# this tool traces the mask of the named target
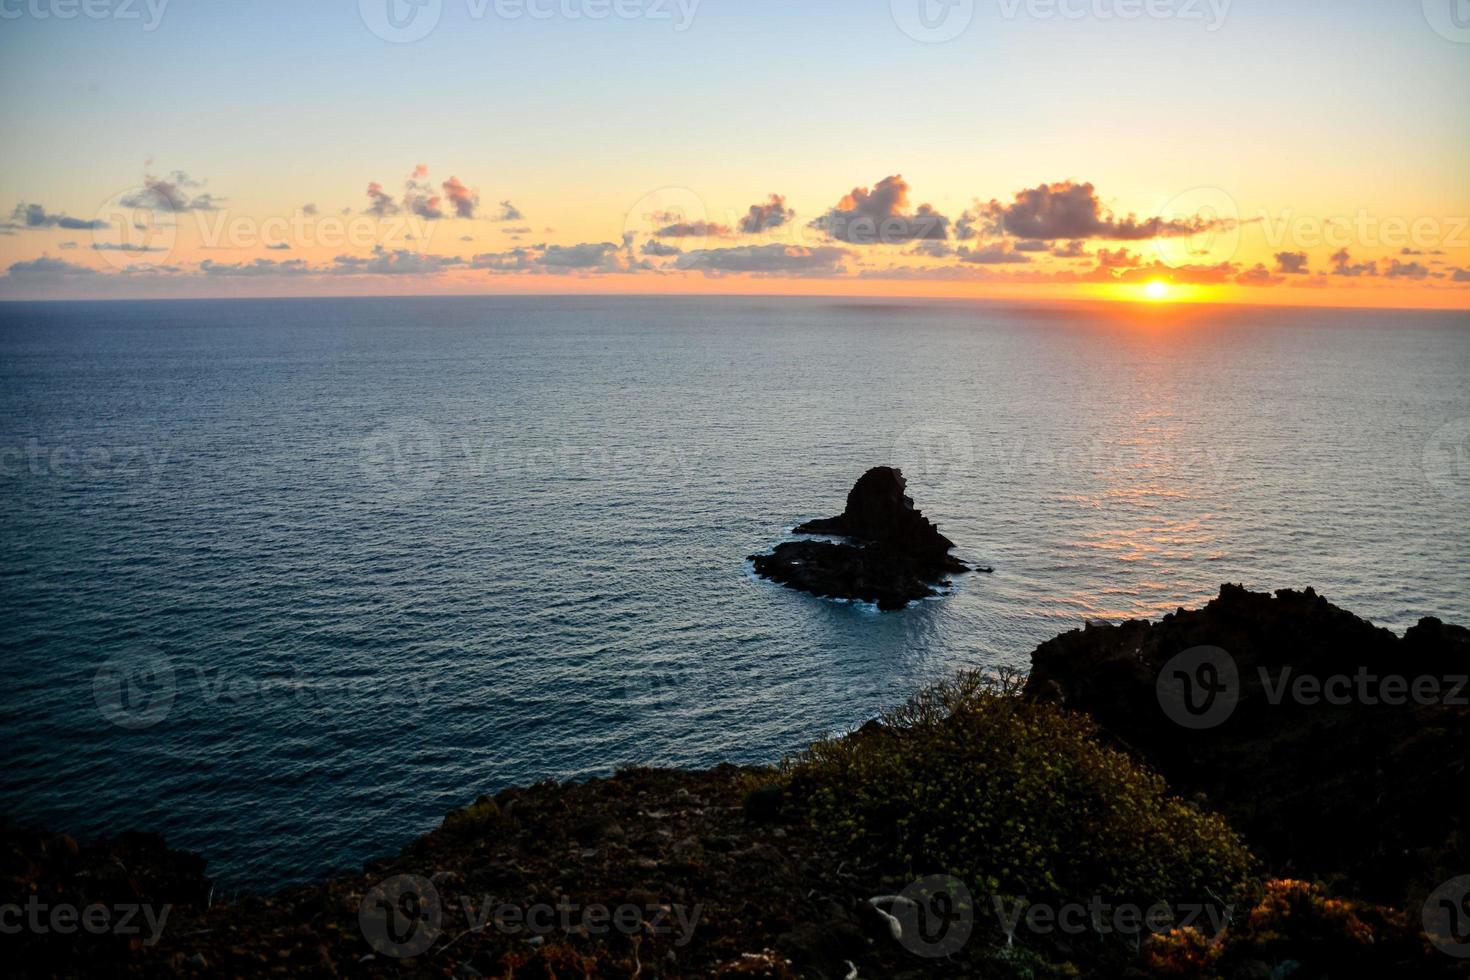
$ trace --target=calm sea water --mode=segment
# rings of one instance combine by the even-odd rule
[[[1314,311],[1099,309],[741,299],[475,299],[0,305],[0,648],[7,677],[0,691],[0,811],[84,835],[144,827],[206,854],[227,887],[269,887],[391,852],[479,793],[544,777],[579,777],[631,763],[696,766],[722,761],[772,761],[815,737],[859,723],[924,683],[966,666],[1023,665],[1037,642],[1089,619],[1149,617],[1208,598],[1224,580],[1260,589],[1313,586],[1344,606],[1400,630],[1427,613],[1470,623],[1470,318],[1463,314]],[[992,575],[962,577],[954,595],[894,615],[823,601],[752,580],[743,560],[804,519],[838,513],[847,488],[869,465],[902,464],[917,504]]]

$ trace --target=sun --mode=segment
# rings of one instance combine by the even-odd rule
[[[1146,299],[1153,302],[1161,302],[1170,299],[1171,292],[1169,284],[1161,280],[1152,280],[1145,285],[1144,290],[1144,294]]]

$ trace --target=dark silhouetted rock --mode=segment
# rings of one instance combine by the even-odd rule
[[[913,601],[938,594],[935,588],[949,586],[947,575],[971,570],[949,553],[955,545],[916,509],[906,493],[906,482],[900,470],[890,467],[875,467],[863,475],[848,494],[846,509],[837,517],[810,521],[795,528],[797,534],[826,535],[848,539],[844,542],[798,541],[779,544],[770,555],[750,556],[756,572],[763,577],[820,596],[873,602],[884,611],[901,609]]]
[[[1227,584],[1204,609],[1172,613],[1156,623],[1090,624],[1045,642],[1034,651],[1027,695],[1091,713],[1112,736],[1151,763],[1181,792],[1202,794],[1238,827],[1276,871],[1343,881],[1351,891],[1374,900],[1405,901],[1406,892],[1470,868],[1465,839],[1467,733],[1466,674],[1470,672],[1470,630],[1425,618],[1402,638],[1340,609],[1310,589],[1264,594]],[[1196,706],[1204,706],[1203,682],[1234,687],[1232,709],[1215,723],[1191,729],[1165,711],[1160,693],[1181,668],[1194,673],[1184,654],[1204,646],[1228,652],[1231,671],[1196,677]]]

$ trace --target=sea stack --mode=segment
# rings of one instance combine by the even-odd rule
[[[937,595],[937,589],[950,585],[946,575],[972,570],[949,554],[955,545],[915,508],[912,499],[906,495],[906,482],[900,469],[884,466],[868,470],[849,491],[845,511],[837,517],[810,521],[797,527],[794,533],[845,538],[843,543],[804,540],[779,544],[771,554],[751,556],[756,573],[765,578],[820,596],[873,602],[883,611],[900,610],[913,601]]]

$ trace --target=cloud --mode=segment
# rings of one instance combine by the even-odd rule
[[[318,209],[316,204],[312,203],[306,203],[301,208],[302,213],[307,216],[314,216],[318,214]]]
[[[207,259],[200,263],[200,271],[209,276],[244,277],[308,275],[317,271],[308,266],[304,260],[296,259],[279,261],[263,258],[258,258],[249,263],[220,263]]]
[[[491,220],[504,222],[507,221],[519,221],[524,220],[524,214],[509,200],[502,200],[499,204],[499,210]]]
[[[994,200],[964,222],[967,230],[982,219],[986,230],[992,234],[1050,241],[1065,239],[1100,239],[1122,241],[1136,241],[1156,238],[1189,236],[1206,230],[1234,228],[1237,223],[1230,219],[1208,219],[1197,216],[1188,220],[1155,217],[1140,220],[1134,213],[1120,219],[1103,207],[1092,184],[1063,181],[1030,188],[1016,193],[1012,202],[1004,205]]]
[[[1252,286],[1274,286],[1286,281],[1284,276],[1274,274],[1262,263],[1257,263],[1254,267],[1237,275],[1235,281],[1241,285]]]
[[[390,195],[386,193],[380,183],[373,182],[368,185],[367,192],[370,203],[365,212],[379,218],[383,218],[395,215],[399,212],[399,208]]]
[[[908,206],[909,186],[899,174],[885,178],[872,188],[856,187],[824,215],[809,223],[809,227],[817,229],[836,240],[859,245],[898,244],[922,240],[946,240],[949,236],[950,220],[927,204],[922,204],[912,213],[905,213]]]
[[[1054,248],[1051,253],[1053,257],[1071,259],[1089,257],[1085,249],[1085,240],[1071,240],[1066,245]]]
[[[727,237],[731,235],[731,230],[729,226],[702,220],[691,222],[677,222],[666,226],[654,232],[655,237],[671,237],[675,238],[696,237]]]
[[[961,262],[980,265],[1015,264],[1026,264],[1032,261],[1031,257],[1016,250],[1010,242],[996,242],[978,249],[973,250],[966,246],[961,246],[957,253]]]
[[[511,235],[517,235],[530,234],[533,230],[528,226],[512,226],[500,229],[502,234]]]
[[[264,247],[268,250],[275,250],[282,251],[291,249],[290,244],[285,242],[268,244]]]
[[[1403,263],[1395,258],[1385,274],[1389,278],[1406,278],[1420,280],[1429,277],[1429,271],[1426,266],[1418,262]]]
[[[125,242],[120,243],[95,243],[91,246],[94,251],[124,252],[131,253],[161,252],[167,250],[160,247],[153,247]]]
[[[730,248],[698,250],[681,255],[676,263],[678,269],[712,272],[738,272],[745,273],[819,275],[843,272],[842,261],[853,254],[849,250],[834,246],[808,247],[778,244],[761,246],[743,246]]]
[[[947,241],[925,240],[916,243],[913,248],[909,250],[908,254],[938,259],[947,257],[955,253],[953,248]]]
[[[546,247],[538,260],[541,265],[556,269],[590,269],[605,268],[613,261],[624,246],[609,242],[585,243],[571,246],[551,245]]]
[[[1096,254],[1099,269],[1119,269],[1136,268],[1144,264],[1142,258],[1125,247],[1121,247],[1115,250],[1100,248]]]
[[[628,273],[655,269],[649,261],[635,259],[629,241],[620,244],[611,242],[583,243],[569,246],[540,244],[527,247],[517,247],[507,251],[477,254],[469,262],[471,268],[503,273],[525,273],[563,275],[579,273]]]
[[[1304,275],[1309,274],[1307,252],[1281,252],[1274,255],[1278,272],[1283,274],[1296,275]]]
[[[406,184],[403,205],[409,212],[427,220],[439,220],[445,216],[441,198],[434,190],[431,184],[424,182],[428,172],[425,165],[419,164]]]
[[[535,257],[529,249],[517,248],[503,253],[485,253],[474,256],[470,262],[471,268],[505,272],[531,270],[535,264]]]
[[[640,250],[643,255],[658,257],[667,257],[682,254],[682,249],[671,245],[653,240],[649,240],[644,242]]]
[[[18,222],[23,222],[25,228],[59,228],[69,230],[94,230],[108,228],[108,223],[101,220],[86,221],[70,217],[63,213],[48,213],[43,206],[35,204],[17,204],[12,213],[12,218]],[[6,224],[6,229],[15,229],[22,226]]]
[[[1240,272],[1240,267],[1230,261],[1223,261],[1215,265],[1193,265],[1171,266],[1155,260],[1151,265],[1125,270],[1118,280],[1125,282],[1145,282],[1157,279],[1177,284],[1210,285],[1225,283]]]
[[[772,193],[766,203],[752,205],[745,216],[739,222],[740,231],[747,234],[756,234],[785,225],[795,217],[795,211],[786,207],[784,196]]]
[[[341,255],[334,257],[331,273],[338,275],[430,275],[439,273],[452,267],[464,265],[466,261],[460,257],[435,255],[412,251],[408,249],[388,250],[380,245],[374,247],[372,257]]]
[[[8,271],[10,276],[25,275],[94,275],[97,271],[60,259],[43,256],[34,260],[17,262],[9,266]]]
[[[1470,282],[1470,269],[1464,268],[1455,268],[1452,275],[1452,281],[1457,282]]]
[[[478,193],[470,190],[456,176],[452,176],[441,185],[444,193],[459,218],[469,219],[474,218],[480,202]]]
[[[145,174],[143,189],[123,196],[120,200],[122,206],[178,213],[194,211],[217,211],[221,200],[207,192],[191,193],[196,189],[204,186],[203,182],[192,179],[184,171],[174,171],[166,178],[159,178]]]
[[[1331,260],[1333,265],[1332,274],[1336,276],[1353,277],[1367,276],[1372,277],[1378,275],[1377,263],[1372,261],[1364,263],[1353,263],[1348,249],[1344,247],[1332,255]]]

